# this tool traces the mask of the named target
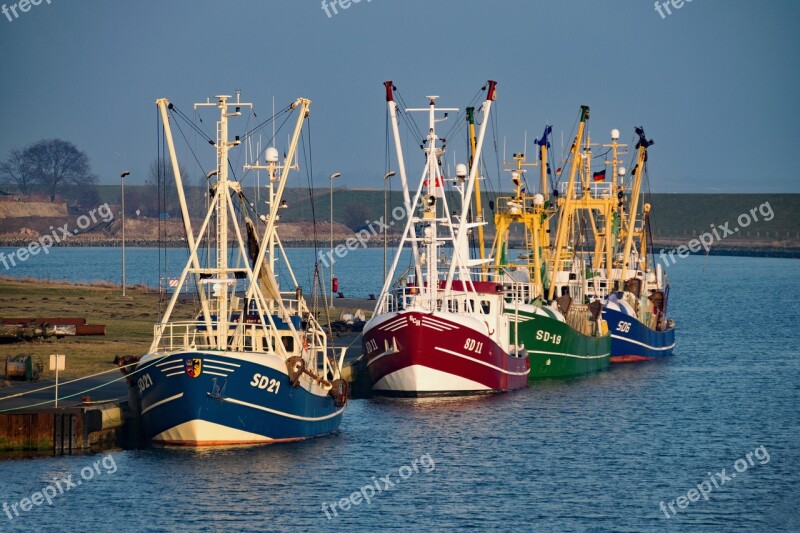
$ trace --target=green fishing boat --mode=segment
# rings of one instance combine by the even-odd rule
[[[514,325],[511,329],[511,343],[526,353],[530,361],[529,381],[547,378],[562,378],[592,373],[606,368],[610,365],[611,339],[606,324],[602,317],[602,305],[599,301],[590,302],[577,298],[567,290],[557,295],[552,273],[567,272],[568,279],[581,280],[586,273],[574,259],[572,249],[567,246],[567,236],[571,234],[578,209],[587,209],[586,198],[576,201],[575,180],[580,168],[581,149],[589,107],[583,106],[578,131],[571,152],[572,167],[566,187],[566,197],[550,199],[548,155],[550,127],[546,127],[542,138],[538,140],[539,154],[538,163],[525,163],[525,154],[514,154],[515,163],[509,168],[515,189],[514,196],[498,198],[494,217],[496,233],[490,256],[494,258],[494,264],[486,269],[488,277],[502,285],[507,315]],[[531,195],[525,177],[526,167],[539,166],[541,182],[540,192]],[[550,229],[557,221],[556,244],[551,246]],[[523,249],[516,260],[509,257],[511,249]]]

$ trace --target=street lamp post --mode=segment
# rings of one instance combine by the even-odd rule
[[[126,273],[125,250],[125,202],[124,181],[125,177],[130,175],[130,171],[124,171],[121,175],[121,196],[122,228],[122,297],[126,298]]]
[[[334,264],[333,255],[333,180],[341,176],[341,173],[336,172],[329,175],[330,187],[330,254],[329,258],[331,262],[329,280],[329,285],[331,292],[331,298],[333,298],[333,281],[334,275],[333,262]]]
[[[387,188],[386,184],[389,178],[390,178],[396,174],[395,171],[388,171],[384,176],[384,215],[383,222],[384,226],[383,230],[384,236],[383,272],[383,278],[385,281],[387,274],[387,254],[388,238],[386,229],[388,224],[387,201]]]

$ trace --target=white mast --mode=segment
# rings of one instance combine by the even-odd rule
[[[387,81],[384,83],[386,90],[386,97],[395,143],[396,154],[400,179],[403,192],[407,220],[411,220],[413,208],[411,201],[402,147],[400,140],[397,112],[397,105],[394,101],[393,91],[394,87],[392,81]],[[415,271],[417,279],[421,279],[421,274],[418,247],[416,240],[411,240],[412,254],[415,266]],[[399,249],[402,250],[402,243]],[[392,277],[394,272],[392,268]]]
[[[465,198],[472,198],[474,187],[482,152],[489,115],[492,104],[495,99],[496,82],[489,79],[488,83],[487,96],[482,107],[483,118],[476,145],[476,149],[471,166],[465,194]],[[466,245],[467,221],[467,217],[462,213],[456,235],[456,241],[454,247],[454,253],[451,262],[445,289],[445,292],[449,292],[451,287],[454,274],[457,266],[461,269],[460,278],[466,283],[468,279],[468,275],[464,266],[466,258],[460,258],[460,252]]]
[[[228,292],[230,288],[228,284],[228,205],[230,194],[228,178],[229,173],[228,154],[230,148],[240,144],[238,138],[232,142],[228,142],[228,118],[232,117],[241,116],[240,105],[251,105],[240,103],[237,93],[237,101],[233,103],[227,103],[231,96],[227,95],[216,95],[217,103],[196,104],[195,107],[214,106],[220,110],[220,118],[217,123],[217,137],[216,141],[217,155],[217,196],[218,200],[215,206],[217,246],[216,269],[216,277],[221,289],[217,293],[217,318],[221,331],[227,331],[229,318],[228,299]],[[217,348],[222,350],[227,348],[227,334],[219,334],[217,340]],[[228,113],[229,106],[236,106],[234,113]]]

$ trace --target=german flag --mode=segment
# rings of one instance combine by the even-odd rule
[[[597,182],[601,181],[605,181],[606,173],[606,169],[601,170],[603,171],[598,171],[593,173],[593,181]]]

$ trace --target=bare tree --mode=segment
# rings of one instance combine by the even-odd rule
[[[27,195],[35,181],[35,170],[31,163],[25,156],[25,150],[13,149],[10,153],[6,161],[0,164],[0,174],[6,182],[12,183],[16,183],[22,195]]]
[[[23,151],[23,160],[34,168],[34,181],[52,196],[55,196],[60,187],[65,185],[84,186],[90,185],[94,186],[97,182],[97,177],[91,171],[88,157],[72,143],[59,139],[40,140]]]

